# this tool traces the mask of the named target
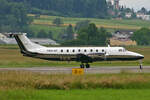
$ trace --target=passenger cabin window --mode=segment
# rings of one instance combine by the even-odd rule
[[[66,51],[69,52],[69,50]]]
[[[98,52],[98,50],[95,51]]]
[[[104,52],[104,49],[102,49],[102,52]]]
[[[85,53],[87,50],[84,50]]]
[[[75,50],[71,51],[74,52],[75,52]]]
[[[90,51],[93,52],[92,48]]]
[[[79,48],[78,52],[82,51],[80,50]]]
[[[63,50],[60,51],[63,52]]]

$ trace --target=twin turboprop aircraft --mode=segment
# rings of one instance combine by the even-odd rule
[[[26,33],[13,33],[15,34],[10,34],[10,36],[14,36],[20,48],[21,53],[25,56],[37,58],[48,60],[57,61],[74,61],[81,62],[80,68],[90,68],[89,62],[90,63],[98,61],[128,61],[141,60],[145,57],[143,55],[133,52],[129,51],[122,47],[109,47],[111,46],[105,47],[48,47],[42,46],[38,44],[32,42],[26,37]],[[142,68],[142,64],[140,64],[140,68]]]

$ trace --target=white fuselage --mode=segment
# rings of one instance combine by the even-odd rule
[[[76,56],[76,55],[80,54],[87,55],[87,56],[98,60],[94,60],[94,61],[103,60],[137,60],[143,58],[144,58],[144,56],[140,54],[133,52],[129,51],[122,47],[55,47],[51,48],[50,46],[50,48],[46,47],[46,48],[33,49],[33,51],[31,50],[32,52],[36,52],[36,53],[49,55],[49,58],[51,54],[53,59],[54,55],[58,55],[54,57],[59,58],[63,59],[64,61],[66,57],[69,58],[65,60],[70,60],[72,59],[70,58],[75,58]]]
[[[13,34],[21,50],[21,54],[22,52],[24,56],[26,56],[33,57],[47,60],[62,61],[78,61],[83,63],[87,63],[97,61],[102,61],[107,60],[105,61],[123,60],[136,60],[143,59],[144,57],[143,55],[133,52],[129,51],[122,47],[87,47],[48,47],[42,46],[38,44],[36,44],[32,42],[27,38],[25,34]]]

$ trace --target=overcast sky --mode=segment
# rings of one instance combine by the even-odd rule
[[[120,5],[126,5],[126,7],[133,8],[136,10],[138,10],[142,8],[143,7],[144,7],[149,10],[150,10],[150,0],[120,0]]]

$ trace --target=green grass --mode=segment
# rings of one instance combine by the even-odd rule
[[[142,74],[144,73],[138,74],[125,73],[115,74],[91,74],[79,76],[69,75],[65,74],[53,75],[34,73],[30,72],[9,71],[7,72],[0,72],[0,100],[149,100],[150,96],[149,94],[150,92],[150,74]]]
[[[62,18],[64,22],[64,24],[71,24],[75,25],[78,21],[86,20],[90,20],[91,22],[96,24],[96,25],[100,27],[101,26],[105,27],[106,28],[118,29],[116,28],[120,29],[138,29],[142,27],[149,27],[150,29],[150,25],[149,21],[137,20],[126,20],[128,19],[124,20],[126,19],[121,20],[109,19],[104,19],[88,18],[78,18],[64,17],[60,17],[58,18]],[[36,19],[34,19],[34,22],[38,24],[39,22],[39,24],[42,23],[48,24],[49,22],[49,24],[52,23],[53,20],[59,16],[43,16],[45,15],[41,16],[40,18]]]
[[[26,57],[25,57],[21,54],[19,49],[18,46],[14,45],[0,45],[0,67],[65,67],[63,66],[68,67],[78,67],[80,64],[80,62],[74,62],[58,61],[48,61],[34,58]],[[109,62],[106,61],[102,62],[95,62],[91,64],[91,66],[95,66],[99,67],[106,66],[137,66],[139,65],[139,61],[115,61]],[[143,61],[143,65],[145,66],[150,65],[150,47],[142,47],[137,46],[133,47],[127,47],[127,49],[131,51],[140,53],[144,55],[145,57],[145,59]]]
[[[92,22],[90,23],[94,23],[98,26],[96,27],[102,27],[106,28],[109,32],[113,32],[118,29],[132,30],[136,30],[141,28],[142,27],[146,27],[150,28],[150,23],[149,21],[137,20],[129,20],[125,19],[123,20],[109,19],[105,19],[89,18],[77,18],[67,17],[51,16],[41,15],[40,18],[35,18],[32,23],[31,25],[30,23],[30,29],[32,29],[34,33],[38,33],[41,30],[45,30],[46,32],[51,31],[52,31],[53,35],[53,39],[58,40],[61,38],[59,36],[64,33],[63,30],[70,24],[72,24],[74,27],[75,25],[78,21],[89,20]],[[58,27],[52,24],[53,20],[58,17],[63,19],[64,23],[65,24]]]
[[[53,39],[57,39],[61,33],[62,34],[63,34],[63,30],[67,27],[58,27],[54,26],[42,25],[35,25],[33,24],[29,26],[31,30],[32,29],[36,34],[41,30],[45,30],[47,32],[51,31],[53,34]]]
[[[0,72],[0,90],[20,89],[35,89],[39,90],[46,89],[68,90],[77,89],[96,89],[98,88],[107,89],[111,88],[116,89],[150,89],[150,74],[138,73],[140,74],[135,74],[124,72],[122,72],[118,74],[87,74],[79,76],[78,75],[64,74],[42,74],[33,72],[21,71],[3,71],[5,72]]]
[[[148,89],[117,89],[119,90],[113,89],[96,89],[92,90],[92,89],[90,90],[10,90],[4,91],[0,90],[0,99],[3,100],[149,100],[150,96],[150,94],[149,96],[150,90]]]
[[[150,28],[150,21],[136,20],[129,20],[125,19],[121,20],[111,19],[106,19],[90,18],[77,18],[67,17],[51,16],[41,15],[40,18],[34,18],[33,22],[30,25],[30,29],[32,29],[35,34],[36,32],[36,34],[41,30],[45,30],[46,32],[51,31],[52,31],[53,35],[53,39],[56,40],[61,41],[60,36],[60,35],[64,33],[63,30],[70,24],[72,24],[72,26],[75,26],[78,21],[89,20],[92,22],[90,23],[95,23],[99,28],[102,27],[106,28],[108,32],[113,32],[119,29],[130,30],[135,30],[139,29],[143,27],[147,27]],[[64,24],[59,27],[56,26],[52,24],[53,20],[58,17],[62,19],[63,19]],[[33,16],[31,15],[29,14],[29,16]]]

